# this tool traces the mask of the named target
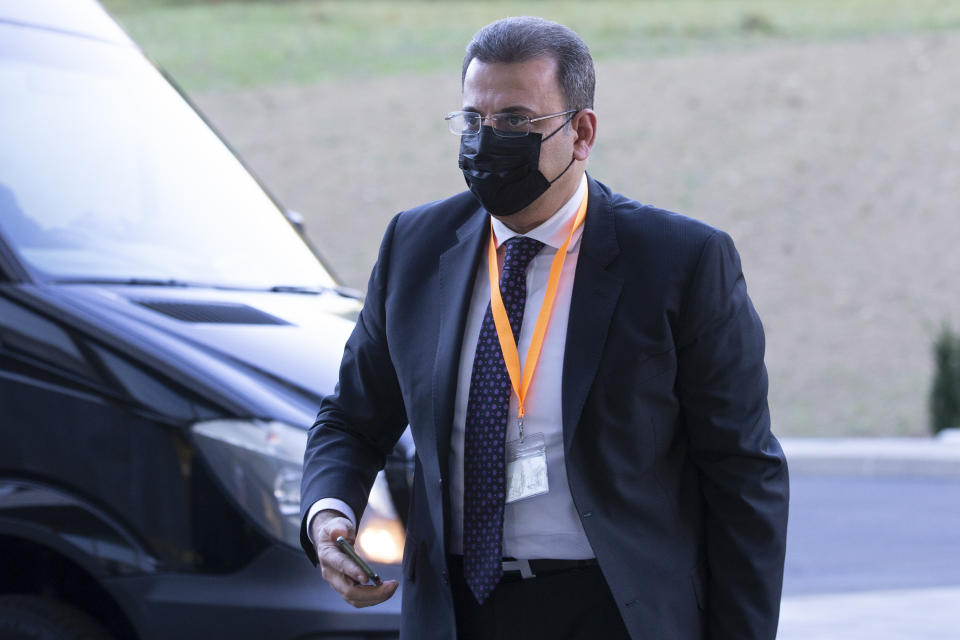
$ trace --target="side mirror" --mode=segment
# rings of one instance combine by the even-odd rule
[[[284,214],[287,219],[294,227],[300,235],[305,237],[306,233],[304,224],[305,220],[303,214],[297,211],[291,210],[284,210]]]

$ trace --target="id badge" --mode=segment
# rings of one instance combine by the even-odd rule
[[[548,482],[545,443],[545,439],[542,433],[527,435],[523,440],[514,440],[506,443],[506,504],[512,503],[549,492]]]

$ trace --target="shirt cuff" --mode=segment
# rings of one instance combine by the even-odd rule
[[[311,526],[313,518],[321,511],[328,509],[336,510],[344,514],[353,525],[355,530],[357,525],[354,512],[350,506],[342,500],[335,498],[323,498],[313,503],[308,511],[307,516],[306,533],[311,543],[314,543],[311,532]]]

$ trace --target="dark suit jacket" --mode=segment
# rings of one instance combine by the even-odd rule
[[[659,640],[743,638],[773,640],[777,624],[784,559],[788,494],[787,467],[781,448],[769,429],[763,329],[747,294],[738,255],[729,236],[698,221],[631,201],[590,179],[588,209],[573,289],[563,369],[562,406],[566,466],[571,494],[586,533],[632,637]],[[321,497],[339,497],[361,515],[374,476],[409,421],[418,450],[404,559],[402,638],[455,638],[453,605],[446,567],[448,455],[462,335],[474,277],[487,243],[489,218],[469,192],[398,214],[388,226],[369,285],[365,306],[345,350],[337,391],[323,401],[306,449],[302,494],[304,510]],[[304,549],[316,563],[303,529]]]

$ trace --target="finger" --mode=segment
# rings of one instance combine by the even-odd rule
[[[359,584],[346,575],[331,570],[324,573],[324,577],[335,591],[341,595],[348,603],[356,607],[370,606],[388,599],[396,590],[398,582],[394,581],[389,581],[377,586]]]
[[[352,545],[355,539],[355,533],[353,525],[347,518],[337,517],[324,522],[314,533],[314,551],[321,560],[324,554],[324,549],[329,548],[339,549],[336,545],[336,541],[339,536],[344,536]]]
[[[318,556],[322,567],[347,576],[351,578],[357,583],[362,584],[367,581],[367,576],[359,566],[336,546],[328,544],[318,548]]]
[[[325,510],[316,515],[310,523],[310,530],[311,538],[315,541],[315,545],[322,541],[335,540],[337,535],[342,535],[352,541],[355,536],[354,524],[340,513],[329,510]],[[331,533],[335,531],[337,533],[331,538]]]
[[[337,517],[329,520],[324,523],[321,531],[320,539],[334,543],[338,537],[342,536],[353,544],[355,540],[355,532],[354,527],[350,520],[342,517]]]
[[[322,572],[324,578],[336,592],[342,596],[345,600],[353,594],[351,590],[359,584],[348,576],[335,570],[325,568]]]
[[[394,595],[399,585],[398,581],[387,581],[378,586],[370,585],[357,585],[348,589],[346,594],[342,594],[345,600],[354,607],[360,608],[372,606],[385,601]]]

